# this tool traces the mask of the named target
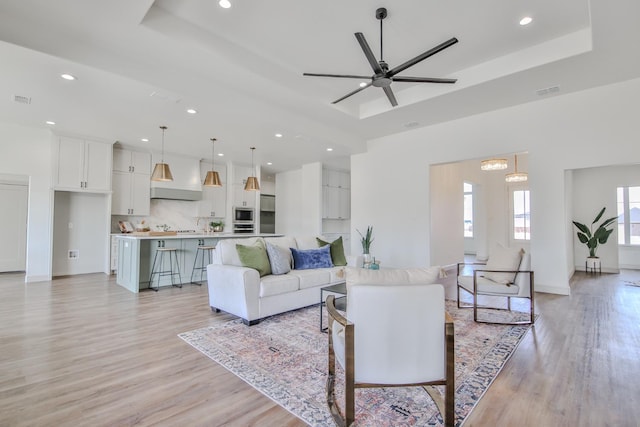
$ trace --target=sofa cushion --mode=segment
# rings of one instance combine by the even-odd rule
[[[319,247],[320,246],[330,245],[330,251],[332,262],[334,266],[347,266],[347,261],[344,253],[343,240],[341,235],[339,238],[330,243],[323,240],[319,238],[316,238]]]
[[[236,244],[236,248],[241,262],[244,267],[256,269],[261,277],[267,275],[271,274],[271,269],[268,256],[263,242],[261,240],[256,242],[252,246],[240,244]]]
[[[270,237],[264,238],[264,241],[283,248],[289,250],[290,247],[298,248],[295,237],[285,236],[279,236],[277,237]]]
[[[279,275],[288,273],[291,269],[292,258],[290,250],[286,248],[273,244],[269,241],[265,241],[266,245],[267,254],[268,256],[272,274],[275,275]]]
[[[219,255],[220,264],[238,266],[243,266],[238,254],[236,247],[236,244],[248,245],[249,246],[254,245],[258,241],[262,241],[262,238],[250,238],[228,239],[220,239],[216,246],[216,251]]]
[[[319,269],[293,270],[287,275],[295,276],[299,278],[299,288],[300,290],[329,284],[331,276],[331,269],[325,268],[321,268]]]
[[[400,269],[387,269],[373,270],[361,268],[346,267],[346,281],[347,289],[354,285],[363,284],[385,285],[400,284],[434,284],[440,276],[441,268],[437,266],[426,268]]]
[[[331,259],[329,246],[324,246],[324,247],[313,249],[301,250],[290,247],[294,262],[294,269],[298,270],[307,269],[328,268],[333,266]]]
[[[499,244],[497,244],[491,252],[490,256],[484,269],[488,270],[511,271],[517,271],[519,267],[522,258],[523,250],[519,249],[506,248]],[[495,282],[506,285],[514,282],[516,273],[505,273],[487,272],[482,274],[486,278]]]
[[[262,278],[260,284],[259,297],[265,297],[287,293],[294,292],[299,289],[299,277],[294,275],[285,274],[283,275],[269,275]]]
[[[323,236],[299,236],[295,238],[296,242],[296,246],[290,246],[302,250],[313,249],[318,248],[318,244],[316,238],[319,237],[326,240]]]

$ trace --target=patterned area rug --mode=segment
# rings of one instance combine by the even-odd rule
[[[320,313],[318,305],[270,317],[249,328],[238,319],[214,326],[183,333],[179,337],[239,377],[311,426],[333,426],[334,422],[327,408],[325,397],[325,386],[327,366],[327,334],[319,331]],[[471,309],[456,309],[455,302],[447,301],[447,311],[454,317],[456,362],[456,425],[461,425],[510,357],[529,327],[480,324],[473,322]],[[362,389],[356,391],[356,426],[442,426],[442,419],[435,405],[425,391],[418,387],[408,388]],[[342,390],[343,385],[338,383],[335,390]],[[497,316],[511,315],[501,311]],[[339,402],[343,402],[342,396],[338,395]],[[342,377],[340,370],[336,376]]]

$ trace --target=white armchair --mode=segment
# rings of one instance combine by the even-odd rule
[[[445,426],[454,426],[454,331],[453,320],[445,311],[444,287],[439,284],[399,284],[391,285],[369,284],[358,284],[350,287],[347,299],[347,318],[337,311],[334,304],[334,296],[328,296],[326,305],[329,315],[329,345],[327,391],[327,402],[335,422],[341,426],[348,426],[355,420],[355,388],[420,386],[425,388],[436,404],[445,421]],[[336,368],[336,359],[345,371],[345,393],[344,416],[334,394]],[[445,385],[444,400],[434,386]]]
[[[534,273],[531,269],[531,259],[530,254],[523,251],[515,251],[500,247],[496,247],[495,254],[491,254],[486,264],[474,263],[457,263],[457,292],[458,308],[474,308],[474,321],[482,323],[521,324],[532,324],[534,320]],[[487,309],[492,310],[505,310],[501,308],[478,305],[478,296],[504,297],[508,300],[506,310],[511,311],[511,298],[518,298],[529,299],[529,318],[524,321],[502,322],[483,320],[478,317],[478,311]],[[472,295],[473,301],[471,305],[463,303],[461,299],[461,290]],[[466,271],[470,267],[472,272]]]

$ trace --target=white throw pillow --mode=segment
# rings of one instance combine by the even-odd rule
[[[498,243],[491,252],[490,256],[484,269],[488,270],[507,271],[517,271],[519,268],[523,253],[523,249],[518,249],[506,248]],[[484,277],[495,282],[503,284],[513,284],[516,273],[496,273],[488,272],[483,274]]]

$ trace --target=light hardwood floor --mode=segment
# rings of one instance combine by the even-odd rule
[[[191,286],[132,294],[116,284],[113,277],[97,274],[60,278],[51,282],[24,284],[22,274],[0,274],[0,426],[126,426],[130,425],[203,426],[299,426],[305,424],[178,338],[178,333],[229,320],[233,316],[213,313],[209,310],[206,287]],[[640,419],[640,288],[628,282],[640,283],[640,271],[625,271],[619,275],[590,276],[576,272],[570,297],[537,294],[538,320],[466,422],[465,426],[637,426]],[[451,292],[454,278],[446,281]]]

